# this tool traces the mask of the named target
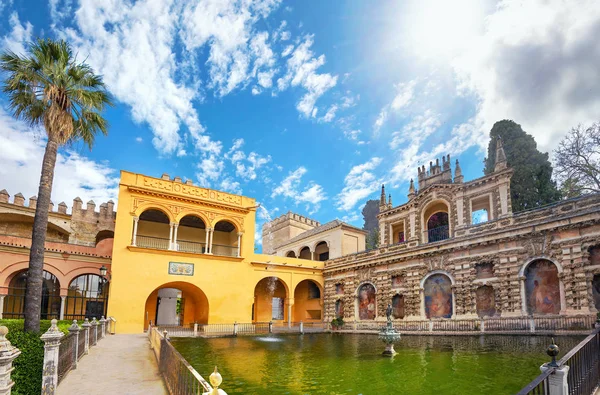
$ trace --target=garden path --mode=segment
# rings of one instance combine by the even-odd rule
[[[110,335],[98,342],[96,346],[90,348],[89,355],[85,356],[79,361],[77,369],[69,372],[57,389],[57,395],[70,395],[79,393],[88,395],[101,394],[127,394],[162,395],[167,394],[163,381],[159,373],[155,357],[150,349],[147,336],[140,334],[132,335],[119,334]]]

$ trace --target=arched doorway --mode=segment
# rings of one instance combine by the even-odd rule
[[[287,289],[284,283],[278,277],[267,277],[259,281],[255,287],[254,296],[254,307],[253,318],[254,322],[282,321],[287,320],[288,314],[285,307],[287,295]]]
[[[478,317],[491,317],[496,314],[494,290],[492,286],[484,285],[477,288],[476,293],[476,309]]]
[[[329,247],[327,243],[328,242],[322,241],[315,246],[315,254],[318,261],[327,261],[329,258]]]
[[[445,240],[449,238],[449,209],[446,203],[442,201],[438,201],[429,205],[425,210],[423,214],[423,219],[426,225],[426,229],[424,231],[424,237],[428,243]]]
[[[561,309],[560,292],[560,287],[558,275],[558,267],[552,262],[545,259],[539,259],[530,263],[525,270],[525,289],[527,310],[529,314],[559,314]]]
[[[154,325],[173,325],[186,326],[195,323],[204,324],[208,324],[209,309],[209,305],[207,297],[203,291],[195,285],[184,282],[173,282],[164,284],[153,291],[148,297],[145,305],[144,318],[144,328],[147,328],[150,321]]]
[[[376,316],[376,291],[374,286],[369,283],[365,283],[360,286],[358,290],[358,296],[357,300],[358,306],[357,308],[358,312],[358,318],[361,320],[374,320]]]
[[[103,277],[93,274],[84,274],[73,279],[69,285],[65,306],[64,318],[71,320],[75,319],[80,320],[87,318],[90,320],[106,316],[109,284]]]
[[[311,280],[302,280],[296,287],[294,294],[294,308],[293,320],[294,322],[305,321],[322,321],[322,313],[321,290],[318,284]]]
[[[426,278],[423,286],[425,310],[425,314],[428,319],[435,318],[451,318],[453,313],[453,304],[452,283],[449,277],[442,273],[435,273]]]
[[[403,319],[405,315],[405,305],[404,296],[399,294],[397,294],[393,296],[392,301],[392,314],[393,318],[398,319]]]
[[[27,278],[27,270],[23,270],[14,275],[9,284],[7,296],[5,296],[3,317],[7,319],[14,318],[24,318],[24,314],[25,294]],[[41,307],[41,319],[58,319],[60,315],[60,307],[61,303],[60,292],[60,285],[58,280],[54,275],[47,271],[43,271],[43,275]]]

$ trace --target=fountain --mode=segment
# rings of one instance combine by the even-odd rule
[[[389,303],[386,311],[387,321],[387,325],[381,328],[380,332],[378,337],[385,343],[386,347],[382,354],[382,355],[387,356],[392,356],[396,354],[394,347],[394,343],[400,340],[401,335],[393,328],[392,319],[392,307]]]

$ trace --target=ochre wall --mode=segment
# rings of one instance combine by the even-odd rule
[[[324,263],[254,253],[255,216],[256,203],[253,199],[157,179],[122,171],[113,251],[112,276],[109,299],[109,314],[118,320],[117,331],[121,333],[139,333],[147,326],[145,311],[152,317],[155,313],[156,297],[151,294],[160,287],[170,287],[182,289],[186,295],[184,318],[186,323],[195,321],[213,323],[251,322],[256,285],[264,278],[273,276],[278,277],[284,286],[286,303],[284,313],[287,320],[294,298],[289,295],[302,280],[310,279],[322,286],[323,282],[322,271]],[[241,258],[151,249],[130,246],[133,229],[133,217],[150,208],[159,209],[167,213],[170,221],[175,222],[192,212],[201,216],[209,228],[221,220],[230,220],[237,228],[228,235],[230,245],[237,243],[237,231],[243,232],[241,247]],[[169,262],[191,263],[194,269],[193,276],[168,274]],[[207,307],[196,302],[202,293],[206,297]],[[221,235],[215,233],[213,244],[221,244]],[[188,290],[196,299],[188,296]],[[193,314],[187,311],[194,308]],[[173,286],[174,281],[180,285]]]

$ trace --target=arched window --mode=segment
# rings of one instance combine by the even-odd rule
[[[157,209],[148,209],[142,213],[139,217],[136,239],[136,245],[140,247],[167,250],[170,246],[170,221],[168,216],[163,212]]]
[[[452,284],[450,278],[444,274],[439,273],[431,275],[427,278],[424,284],[425,312],[427,318],[451,318],[453,313],[453,303]]]
[[[560,297],[560,289],[558,275],[558,270],[555,264],[549,260],[539,259],[529,264],[525,271],[525,284],[527,305],[529,314],[558,314],[561,308]]]
[[[428,242],[435,242],[447,239],[449,238],[449,206],[443,201],[438,200],[433,202],[427,206],[423,213],[423,219],[425,226],[423,238]]]
[[[181,251],[201,254],[206,252],[206,243],[207,235],[205,222],[200,217],[193,215],[186,215],[179,221],[177,237],[175,249]]]
[[[360,320],[374,320],[376,316],[376,292],[374,286],[369,283],[361,285],[358,291],[358,314]]]
[[[329,248],[327,244],[327,242],[323,241],[317,244],[315,248],[315,254],[318,261],[327,261],[329,258]]]
[[[301,259],[312,260],[312,254],[309,248],[310,247],[303,247],[300,251],[298,258]]]
[[[81,320],[86,318],[91,319],[95,318],[99,319],[102,316],[106,316],[108,292],[108,283],[103,277],[93,274],[86,274],[77,277],[70,282],[65,307],[65,319],[74,319]]]
[[[288,251],[286,255],[286,257],[296,258],[296,255],[294,251]]]
[[[235,226],[232,222],[225,220],[220,220],[215,226],[212,241],[211,251],[209,251],[215,255],[228,256],[237,256],[238,246],[238,233]]]
[[[8,293],[5,298],[3,316],[5,318],[24,318],[24,311],[25,293],[27,278],[27,271],[25,270],[16,274],[9,283]],[[52,274],[43,270],[42,296],[41,303],[41,319],[59,319],[61,301],[60,296],[60,285],[57,278]]]

